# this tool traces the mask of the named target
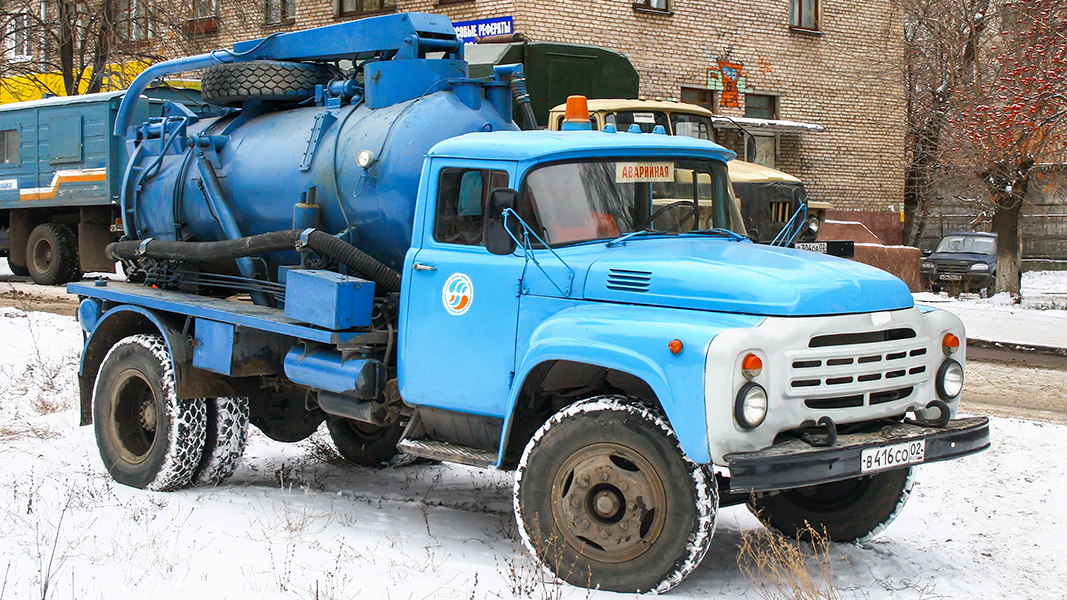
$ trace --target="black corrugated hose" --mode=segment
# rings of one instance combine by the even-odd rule
[[[206,262],[256,256],[272,252],[285,251],[300,247],[303,230],[289,230],[254,235],[236,239],[211,242],[182,242],[158,240],[113,242],[106,247],[105,254],[113,260],[134,260],[141,256],[159,260],[190,262]],[[323,231],[313,230],[307,236],[307,247],[320,254],[338,261],[371,280],[386,292],[400,292],[401,274],[348,243]]]

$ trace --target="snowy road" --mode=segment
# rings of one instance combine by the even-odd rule
[[[512,539],[510,474],[447,465],[419,465],[376,471],[339,465],[324,437],[286,446],[256,434],[237,474],[223,486],[164,494],[131,489],[112,483],[100,464],[91,427],[76,427],[74,374],[81,335],[72,318],[0,308],[0,477],[5,483],[0,502],[0,597],[157,598],[605,598],[617,596],[561,586],[545,579]],[[994,448],[977,456],[919,468],[913,497],[896,522],[871,543],[832,546],[832,581],[840,598],[1062,598],[1067,585],[1067,556],[1060,550],[1067,535],[1067,475],[1062,457],[1067,455],[1067,427],[1007,419],[994,420]],[[735,560],[743,537],[759,530],[757,522],[742,507],[723,508],[711,550],[696,572],[669,595],[680,598],[757,598],[757,588],[740,571]]]

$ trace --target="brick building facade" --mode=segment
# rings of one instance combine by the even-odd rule
[[[904,168],[904,86],[901,74],[903,19],[890,2],[875,0],[499,0],[264,0],[254,3],[223,0],[121,0],[120,29],[133,44],[151,54],[197,53],[277,32],[309,28],[392,11],[434,12],[447,15],[454,22],[509,16],[514,29],[534,40],[593,44],[624,53],[638,69],[643,96],[704,104],[718,115],[782,120],[821,126],[820,133],[800,128],[744,129],[752,138],[721,118],[717,139],[743,156],[783,170],[804,179],[812,198],[832,202],[838,209],[884,211],[903,202]]]

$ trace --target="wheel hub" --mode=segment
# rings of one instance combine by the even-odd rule
[[[140,421],[141,425],[146,431],[155,432],[157,425],[157,410],[156,405],[153,399],[148,399],[140,406]]]
[[[598,561],[616,563],[628,561],[645,552],[659,538],[666,515],[666,501],[664,487],[659,474],[639,454],[620,444],[604,443],[589,446],[578,451],[565,462],[557,473],[553,487],[553,512],[558,529],[564,539],[577,551]]]

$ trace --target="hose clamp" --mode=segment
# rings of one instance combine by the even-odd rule
[[[308,228],[300,232],[299,240],[296,245],[298,249],[302,248],[308,245],[309,235],[317,229],[313,228]]]
[[[150,237],[142,240],[139,244],[138,249],[136,255],[139,257],[144,256],[147,252],[147,244],[155,239]]]

